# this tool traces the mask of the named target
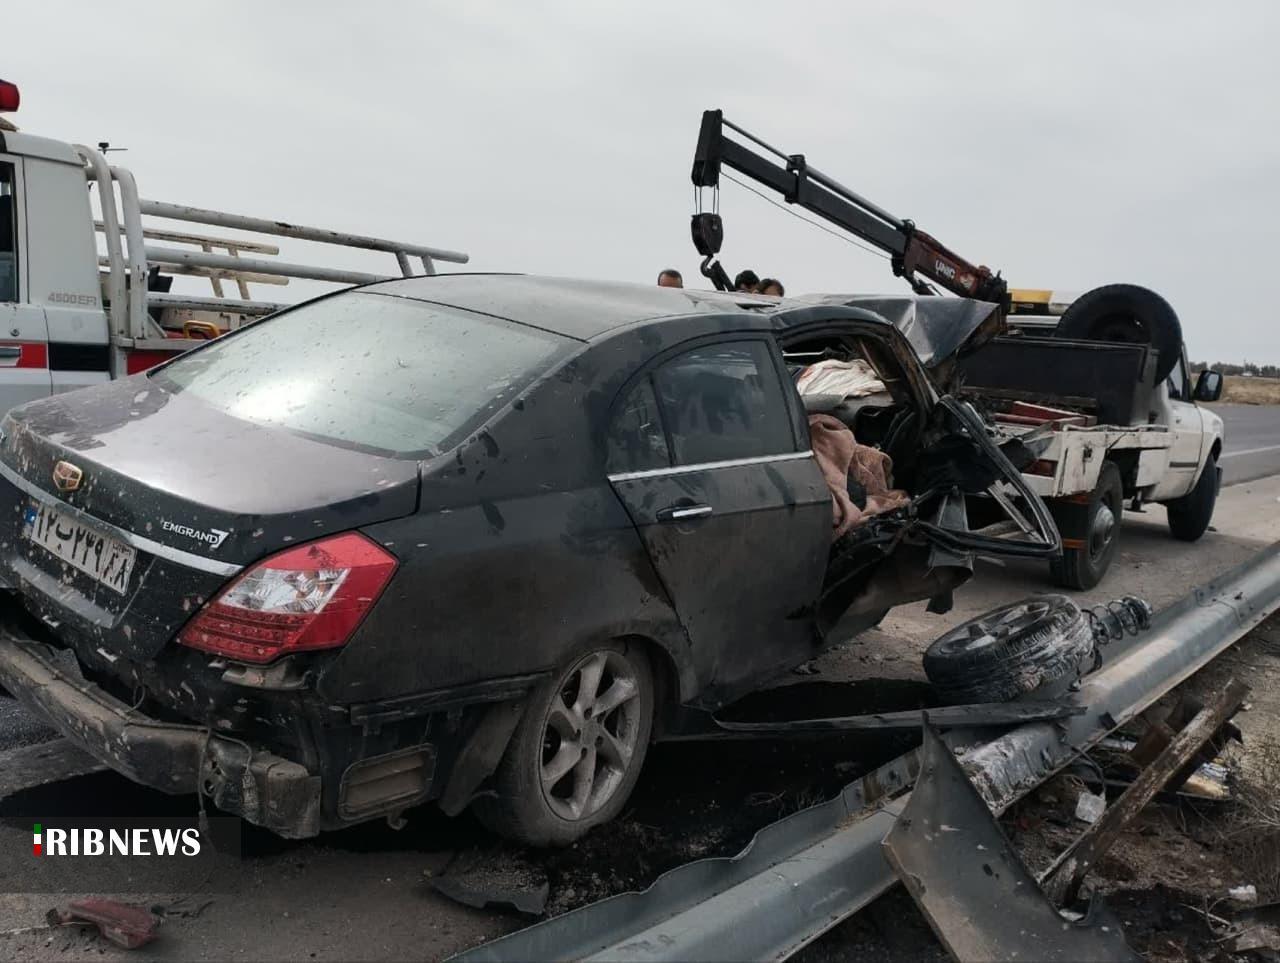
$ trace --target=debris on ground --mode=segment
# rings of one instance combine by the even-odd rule
[[[1092,900],[1086,912],[1066,916],[1047,898],[950,749],[932,728],[926,728],[920,775],[903,812],[883,842],[886,857],[944,945],[957,960],[1008,959],[1131,961],[1138,959],[1127,944],[1122,926],[1099,900]]]
[[[187,919],[198,919],[215,901],[211,899],[205,899],[195,903],[187,896],[179,896],[168,903],[153,906],[151,911],[162,918],[173,917]]]
[[[1085,878],[1103,859],[1128,826],[1166,785],[1176,789],[1184,775],[1193,769],[1199,755],[1238,710],[1249,691],[1246,685],[1233,679],[1208,700],[1182,728],[1165,741],[1163,748],[1109,808],[1105,807],[1090,827],[1056,858],[1040,879],[1052,898],[1065,905],[1074,903]]]
[[[1102,816],[1106,807],[1106,795],[1096,795],[1086,790],[1081,792],[1077,798],[1075,813],[1077,819],[1090,824],[1096,823]]]
[[[52,908],[47,915],[49,926],[74,925],[91,925],[96,927],[103,938],[115,945],[125,949],[136,949],[149,943],[156,937],[161,918],[144,907],[105,899],[85,899],[72,901],[66,909]]]
[[[1257,951],[1268,951],[1263,958],[1274,959],[1280,954],[1280,903],[1272,903],[1240,911],[1232,920],[1224,942],[1229,941],[1234,953],[1252,953],[1260,955]]]
[[[474,850],[456,857],[441,874],[431,877],[430,884],[437,892],[459,903],[476,908],[512,909],[528,916],[541,916],[545,911],[550,892],[549,882],[544,869],[507,850],[500,849],[487,851]]]

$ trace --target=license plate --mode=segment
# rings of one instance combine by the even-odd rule
[[[26,537],[61,561],[88,575],[106,587],[122,595],[126,594],[136,557],[136,550],[127,544],[101,534],[64,513],[41,502],[33,502],[26,511],[24,531]]]

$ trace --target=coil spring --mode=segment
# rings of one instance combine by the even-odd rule
[[[1153,615],[1152,606],[1143,599],[1131,595],[1083,609],[1084,613],[1088,618],[1095,642],[1100,647],[1129,635],[1135,636],[1150,626]]]

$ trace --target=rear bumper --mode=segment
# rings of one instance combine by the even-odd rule
[[[30,638],[10,624],[0,623],[0,684],[29,709],[101,762],[132,780],[170,794],[203,793],[219,808],[292,839],[316,835],[321,829],[321,779],[301,765],[237,739],[227,738],[206,728],[158,721],[120,702],[104,690],[56,664],[49,647]]]

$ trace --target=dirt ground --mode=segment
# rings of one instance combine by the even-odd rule
[[[1263,405],[1280,405],[1280,379],[1256,377],[1224,376],[1223,392],[1221,402],[1231,403]]]
[[[514,911],[484,911],[461,906],[434,891],[432,879],[478,864],[511,861],[525,890],[544,885],[552,915],[623,889],[644,888],[665,870],[693,858],[737,853],[758,829],[781,816],[821,801],[854,776],[906,748],[903,743],[865,738],[807,744],[805,753],[787,745],[669,745],[655,748],[627,813],[564,852],[543,855],[508,846],[487,835],[467,816],[451,821],[429,807],[412,814],[405,830],[375,824],[302,842],[287,842],[253,830],[246,832],[243,871],[230,890],[178,904],[164,925],[161,940],[139,955],[159,959],[383,960],[441,958],[531,922]],[[754,715],[795,715],[815,711],[848,712],[929,699],[919,671],[921,650],[944,629],[997,603],[1048,588],[1040,566],[983,566],[973,583],[957,592],[955,610],[939,618],[914,605],[891,614],[879,630],[839,647],[815,662],[816,674],[794,674],[781,689],[744,708]],[[1100,592],[1084,593],[1084,602],[1135,592],[1160,607],[1280,537],[1280,478],[1225,488],[1214,528],[1198,545],[1171,540],[1160,508],[1126,518],[1120,556]],[[1152,869],[1181,867],[1186,879],[1139,870],[1117,891],[1118,909],[1136,934],[1167,932],[1176,913],[1187,927],[1187,947],[1213,938],[1202,918],[1181,908],[1182,896],[1216,900],[1238,878],[1217,862],[1213,873],[1193,872],[1202,851],[1190,848],[1181,864],[1163,856]],[[863,959],[897,961],[945,958],[910,899],[898,889],[836,929],[802,954],[812,960]],[[86,807],[136,815],[188,813],[195,802],[142,790],[109,772],[25,792],[0,802],[0,817],[73,815]],[[44,928],[44,911],[66,897],[0,894],[0,958],[98,960],[123,955],[75,929]],[[1062,842],[1057,833],[1079,828],[1058,825],[1034,807],[1050,804],[1035,798],[1010,814],[1012,833],[1030,854]],[[1266,685],[1240,724],[1256,714],[1258,732],[1274,730],[1280,711],[1267,700],[1280,686]],[[1228,654],[1274,668],[1266,646]],[[1173,959],[1152,938],[1134,939],[1158,959]],[[29,838],[29,827],[0,826],[0,845],[14,832]],[[1155,807],[1141,825],[1160,825],[1163,809]],[[1169,846],[1190,845],[1181,834],[1169,833]]]

